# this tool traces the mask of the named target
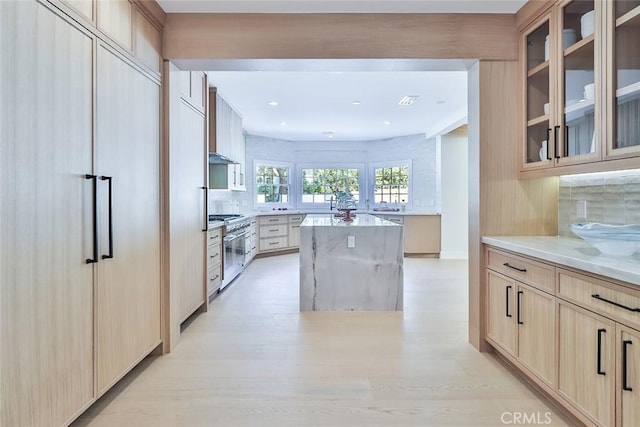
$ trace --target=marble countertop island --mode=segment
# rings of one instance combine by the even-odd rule
[[[482,243],[496,247],[558,264],[563,265],[640,286],[640,254],[630,257],[615,257],[603,255],[596,249],[584,241],[579,239],[556,236],[498,236],[492,237],[486,236],[482,238]]]
[[[402,310],[403,300],[403,262],[404,230],[401,225],[367,214],[357,214],[352,222],[346,222],[329,214],[309,214],[300,225],[300,311],[312,311]]]

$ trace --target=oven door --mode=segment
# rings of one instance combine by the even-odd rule
[[[230,283],[243,269],[245,257],[245,238],[249,230],[245,230],[228,234],[224,237],[224,252],[223,256],[224,276],[222,287],[224,287]]]

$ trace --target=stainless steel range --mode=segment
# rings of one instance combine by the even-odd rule
[[[224,271],[222,285],[220,289],[221,290],[228,286],[243,269],[245,264],[245,238],[249,232],[250,220],[242,215],[236,214],[222,214],[220,215],[209,215],[209,221],[224,221],[225,225],[223,235],[224,250],[223,251],[223,267]]]

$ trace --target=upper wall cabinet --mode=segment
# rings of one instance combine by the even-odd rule
[[[632,163],[610,162],[620,158],[640,155],[640,47],[640,1],[616,0],[559,0],[546,12],[528,25],[521,33],[520,54],[524,99],[522,135],[523,141],[520,162],[524,176],[552,175],[627,168],[632,167]]]
[[[103,31],[111,37],[130,52],[132,49],[132,5],[129,0],[97,0],[97,25],[99,29]]]
[[[606,157],[613,158],[636,156],[640,155],[640,0],[618,0],[607,2],[607,50],[610,54],[607,61],[606,73],[607,89],[607,136]]]
[[[600,3],[592,0],[571,0],[560,2],[546,14],[531,25],[523,34],[521,45],[526,105],[525,112],[525,149],[523,155],[523,170],[547,168],[601,160],[600,110],[601,106],[595,99],[601,100],[599,71],[600,57],[600,27],[598,23],[603,12]]]

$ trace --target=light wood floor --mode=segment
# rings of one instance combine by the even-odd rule
[[[551,426],[570,425],[491,355],[478,353],[467,341],[467,262],[430,259],[405,259],[405,312],[298,312],[298,254],[256,259],[235,282],[212,303],[211,311],[196,318],[183,333],[181,342],[171,355],[146,360],[110,392],[85,413],[73,426],[227,426],[231,427],[368,426],[499,426],[512,419],[511,413],[539,413],[543,422],[545,413],[550,412]]]

